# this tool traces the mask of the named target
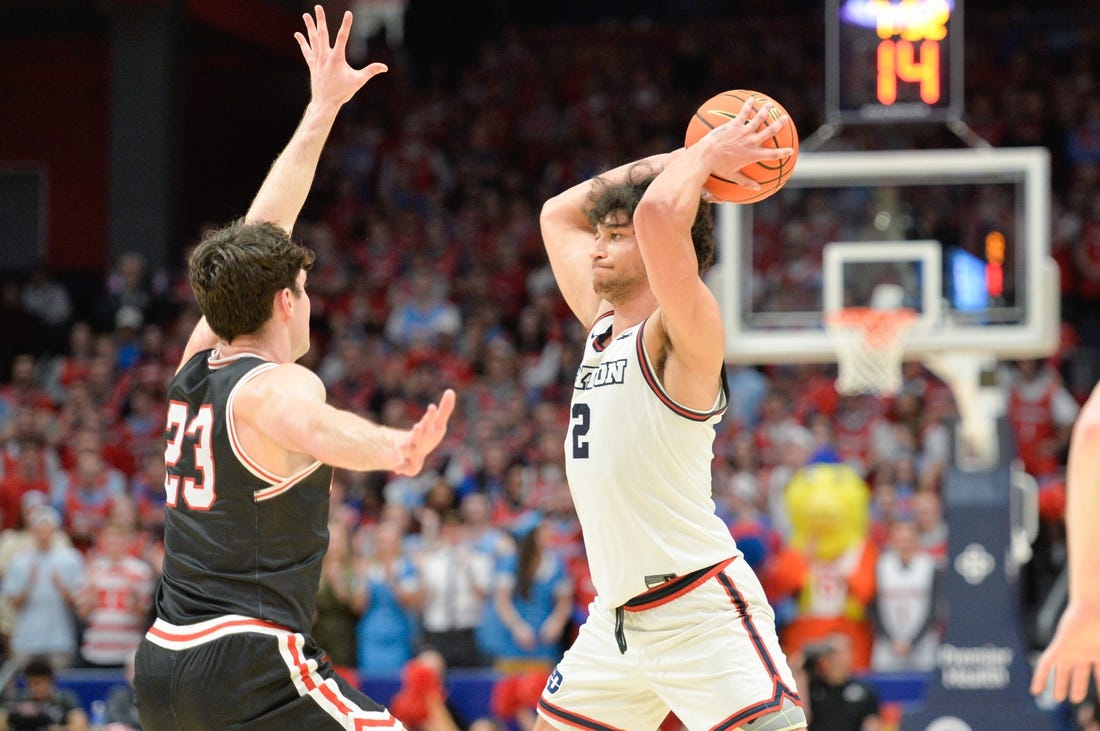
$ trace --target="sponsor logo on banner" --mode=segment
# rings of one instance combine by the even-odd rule
[[[1010,681],[1010,669],[1014,654],[1014,649],[989,644],[979,647],[959,647],[945,643],[937,649],[937,662],[940,669],[943,688],[951,690],[982,690],[1007,688]]]
[[[996,565],[996,560],[982,545],[975,543],[970,543],[955,558],[954,567],[967,583],[975,586],[983,582],[993,571]]]

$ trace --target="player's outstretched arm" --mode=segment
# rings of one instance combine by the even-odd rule
[[[310,70],[311,98],[303,117],[288,144],[274,163],[245,216],[248,222],[271,221],[289,232],[302,208],[312,183],[322,149],[342,105],[348,101],[374,76],[388,70],[384,63],[372,63],[362,69],[353,69],[346,60],[346,47],[352,23],[352,13],[345,12],[335,39],[331,43],[324,9],[318,4],[314,10],[315,15],[303,14],[306,31],[294,33]]]
[[[1095,526],[1100,517],[1100,385],[1092,391],[1073,428],[1068,459],[1066,516],[1069,571],[1069,603],[1061,618],[1054,638],[1037,664],[1031,687],[1033,693],[1041,693],[1046,686],[1049,676],[1053,673],[1053,696],[1058,700],[1068,698],[1076,703],[1084,700],[1089,686],[1090,670],[1100,676],[1100,583],[1096,579],[1100,569],[1100,533]]]
[[[315,7],[316,17],[304,14],[306,34],[294,33],[309,68],[311,80],[311,98],[302,119],[287,145],[274,163],[254,199],[246,216],[248,222],[272,221],[290,233],[312,185],[321,152],[340,108],[372,77],[387,70],[385,64],[373,63],[362,69],[353,69],[345,60],[345,50],[352,22],[351,12],[345,12],[334,43],[330,45],[327,21],[323,8],[319,5]],[[180,368],[196,353],[216,346],[219,338],[209,329],[204,316],[192,332],[180,363]]]
[[[593,289],[591,250],[595,236],[595,232],[586,215],[594,180],[590,178],[545,201],[540,216],[540,224],[545,248],[559,288],[571,311],[587,329],[606,306]],[[615,183],[625,180],[627,173],[639,162],[646,162],[658,169],[664,164],[667,154],[660,154],[625,164],[601,174],[599,178]]]
[[[241,388],[235,399],[234,419],[244,421],[284,449],[309,456],[331,466],[361,471],[372,470],[389,470],[408,475],[416,474],[422,469],[425,457],[441,442],[455,404],[455,393],[447,388],[438,404],[432,404],[413,428],[404,430],[382,426],[350,412],[334,408],[325,402],[325,388],[316,374],[297,364],[285,364],[261,374]]]

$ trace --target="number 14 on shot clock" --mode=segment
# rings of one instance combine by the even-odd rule
[[[828,0],[826,84],[827,114],[831,123],[889,121],[950,121],[962,116],[962,0]]]

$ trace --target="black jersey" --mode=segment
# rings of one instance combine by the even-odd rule
[[[293,475],[274,475],[250,459],[238,443],[231,414],[232,402],[238,385],[277,365],[248,354],[219,359],[209,349],[193,356],[170,382],[165,436],[166,490],[165,552],[163,574],[156,598],[157,616],[175,625],[186,625],[224,615],[242,615],[272,622],[296,632],[309,633],[314,613],[322,560],[328,544],[329,492],[333,468],[317,462]]]

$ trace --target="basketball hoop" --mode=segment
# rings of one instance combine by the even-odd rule
[[[825,314],[826,331],[836,351],[838,367],[837,390],[844,395],[868,393],[878,396],[897,394],[902,384],[901,362],[907,340],[918,318],[916,311],[907,308],[879,309],[872,307],[849,307]]]

